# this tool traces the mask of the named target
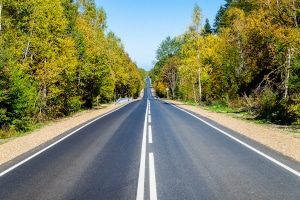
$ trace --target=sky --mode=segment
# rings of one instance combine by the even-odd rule
[[[203,21],[208,18],[212,27],[213,25],[216,14],[220,7],[226,3],[225,0],[95,0],[96,6],[104,8],[107,15],[107,21],[108,31],[114,32],[117,37],[120,38],[124,46],[125,50],[129,55],[132,60],[136,63],[139,68],[142,68],[148,71],[153,67],[156,60],[156,51],[161,43],[169,36],[172,38],[183,34],[191,23],[193,11],[195,4],[198,4],[202,11]]]

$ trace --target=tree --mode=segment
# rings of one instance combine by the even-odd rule
[[[204,28],[202,32],[202,35],[205,36],[206,36],[213,33],[212,30],[211,26],[208,19],[206,17]]]
[[[76,18],[79,14],[78,11],[78,4],[73,1],[75,0],[61,0],[61,5],[63,6],[64,10],[63,15],[64,13],[64,17],[67,19],[68,23],[67,28],[66,30],[68,31],[69,35],[70,33],[73,34],[74,32],[76,22]]]
[[[156,52],[156,59],[159,61],[166,59],[164,58],[169,58],[175,55],[180,51],[181,47],[181,41],[175,37],[175,38],[172,39],[169,35],[159,46],[159,47]]]
[[[68,115],[81,109],[82,105],[87,108],[91,108],[94,104],[96,99],[102,102],[112,101],[115,88],[122,88],[118,94],[137,96],[142,84],[139,71],[124,50],[119,39],[113,40],[105,34],[106,22],[106,15],[103,8],[96,8],[94,0],[80,0],[76,1],[70,0],[34,0],[22,1],[6,0],[0,2],[0,125],[2,129],[9,130],[13,132],[27,131],[31,124]],[[124,84],[119,87],[116,82]],[[0,130],[0,138],[4,133]]]
[[[0,5],[0,36],[2,36],[2,10],[3,4],[1,0]],[[1,39],[2,41],[2,38]]]
[[[92,108],[95,97],[96,99],[100,94],[103,95],[103,99],[112,97],[113,93],[113,79],[111,79],[112,73],[109,63],[107,52],[105,49],[106,47],[106,40],[104,32],[105,24],[105,15],[103,9],[96,9],[94,1],[90,0],[88,1],[81,1],[79,6],[81,9],[80,14],[76,21],[76,27],[78,38],[77,36],[78,42],[77,43],[80,50],[80,54],[78,54],[80,61],[77,66],[78,92],[83,102],[83,106],[87,108]]]
[[[299,2],[287,0],[279,1],[241,0],[235,1],[227,0],[225,5],[221,7],[216,18],[215,26],[217,34],[206,34],[210,28],[207,20],[203,31],[200,23],[201,13],[196,5],[193,13],[192,22],[188,30],[181,36],[182,45],[176,57],[180,59],[180,65],[177,69],[176,95],[186,100],[202,101],[206,103],[221,103],[228,106],[237,105],[246,105],[245,107],[253,112],[259,117],[279,123],[299,123],[300,110],[299,101],[299,93],[300,51],[299,46],[300,42],[299,23]],[[167,86],[171,88],[171,83],[167,77],[172,75],[170,68],[172,62],[171,58],[159,60],[154,67],[153,74],[157,74],[157,82],[156,87],[162,94]],[[199,93],[195,92],[199,89]]]
[[[230,7],[232,2],[234,1],[232,0],[226,0],[226,4],[225,5],[221,5],[215,17],[215,20],[213,25],[214,29],[214,33],[216,34],[219,33],[220,29],[221,28],[225,28],[227,26],[227,22],[225,22],[224,17],[227,11]]]
[[[215,20],[213,25],[214,29],[214,33],[217,34],[222,26],[223,26],[222,21],[224,14],[226,10],[224,6],[222,5],[219,9],[215,17]]]
[[[190,26],[190,30],[192,34],[196,39],[197,45],[197,49],[198,67],[198,78],[199,96],[199,105],[201,102],[202,94],[201,75],[201,68],[200,63],[201,59],[200,54],[201,47],[200,44],[200,40],[202,29],[201,22],[202,24],[202,15],[200,7],[196,4],[194,7],[194,9],[192,17],[192,23]]]
[[[162,77],[164,82],[167,82],[171,90],[173,99],[175,98],[175,90],[177,85],[178,75],[178,69],[180,65],[180,61],[178,57],[174,56],[173,55],[163,67],[162,72]]]
[[[170,87],[170,83],[166,78],[164,71],[170,63],[170,60],[180,56],[180,52],[182,47],[182,41],[180,37],[178,37],[172,38],[168,36],[160,45],[156,52],[156,59],[158,60],[155,64],[154,68],[150,71],[150,75],[154,84],[154,86],[158,95],[164,95],[165,93],[165,89],[166,87]],[[177,74],[177,69],[176,71],[172,71]],[[175,95],[175,91],[173,91],[173,95]],[[172,87],[175,89],[176,85]],[[171,82],[176,84],[176,80],[175,82]]]

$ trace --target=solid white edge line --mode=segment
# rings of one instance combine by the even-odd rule
[[[127,105],[127,104],[124,105],[112,111],[100,116],[93,120],[85,124],[67,135],[51,144],[39,151],[23,160],[9,168],[0,173],[0,177],[1,177],[6,174],[18,167],[32,159],[40,154],[54,146],[64,140],[77,132],[87,126],[104,117],[118,110]]]
[[[152,144],[153,140],[152,139],[152,129],[150,124],[148,127],[148,143]]]
[[[154,161],[154,157],[153,153],[149,153],[149,170],[150,192],[150,200],[157,200],[157,194],[156,185],[155,168]]]
[[[273,158],[255,148],[249,145],[233,136],[226,132],[216,127],[202,119],[195,115],[185,110],[167,102],[167,103],[180,110],[192,116],[201,121],[207,125],[222,133],[223,134],[239,143],[251,150],[262,156],[271,161],[279,166],[292,173],[295,175],[300,177],[300,172],[297,171],[288,166]]]
[[[144,191],[145,173],[146,153],[146,144],[147,126],[147,120],[149,101],[147,98],[147,105],[145,115],[143,132],[142,145],[141,151],[141,155],[140,164],[138,181],[137,192],[136,200],[143,200],[144,198]]]

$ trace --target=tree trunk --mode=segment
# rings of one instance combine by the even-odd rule
[[[284,92],[284,98],[286,99],[288,97],[289,83],[290,74],[291,62],[291,56],[292,52],[291,51],[293,50],[289,49],[288,48],[288,53],[287,64],[285,72],[285,76],[284,87],[285,91]]]
[[[45,111],[47,106],[47,87],[45,83],[43,84],[42,93],[42,106],[41,106],[43,111]]]
[[[80,88],[81,84],[81,69],[78,70],[77,85],[77,95],[80,96],[81,96],[81,90],[80,92],[81,86]]]
[[[31,29],[30,31],[28,40],[25,51],[23,58],[23,63],[27,62],[26,61],[27,56],[28,58],[28,54],[30,46],[30,42],[33,34],[33,30],[35,21],[36,10],[34,10],[34,15],[32,24]],[[33,58],[33,53],[30,57],[31,59],[31,63]]]
[[[244,56],[242,47],[240,34],[239,33],[238,39],[239,37],[238,41],[238,45],[240,56],[240,62],[238,72],[238,77],[240,77],[244,68],[244,62],[245,64],[244,60]]]
[[[0,37],[2,34],[2,9],[3,5],[1,0],[0,5]]]
[[[293,0],[291,0],[291,3],[293,7],[292,10],[293,8],[293,18],[295,23],[295,27],[299,28],[298,27],[297,17],[297,13],[295,5],[295,1]]]
[[[199,91],[199,105],[201,102],[202,92],[201,81],[201,77],[200,66],[199,64],[198,71],[198,77]]]
[[[194,97],[194,101],[196,104],[197,100],[196,95],[196,91],[194,83],[194,81],[192,78],[192,84]]]
[[[200,59],[200,46],[198,43],[198,57],[197,55],[198,59],[198,78],[199,92],[199,104],[201,103],[202,93],[201,78]],[[198,42],[199,44],[199,41]]]
[[[171,86],[173,99],[175,99],[175,92],[177,80],[177,75],[175,69],[173,69],[171,73],[172,73],[172,82]]]

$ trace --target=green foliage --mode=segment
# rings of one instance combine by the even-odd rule
[[[30,131],[37,123],[69,115],[84,108],[90,108],[97,103],[111,102],[115,97],[124,95],[136,97],[143,84],[142,76],[136,66],[125,52],[120,40],[111,33],[105,34],[106,24],[106,14],[103,8],[96,8],[94,0],[31,0],[27,1],[2,1],[0,45],[0,129],[0,137],[3,138],[17,135],[23,132]]]
[[[175,91],[177,79],[177,72],[178,64],[173,65],[173,67],[171,67],[170,63],[175,60],[177,59],[181,56],[181,52],[183,42],[181,38],[179,37],[172,38],[168,36],[160,45],[156,52],[156,59],[158,60],[155,65],[153,69],[149,72],[149,74],[152,80],[155,89],[158,96],[162,97],[166,96],[166,89],[167,87],[172,88],[172,94],[175,95]],[[176,72],[175,76],[176,78],[175,82],[168,80],[168,75],[166,76],[167,67],[169,69],[173,68]],[[171,86],[171,81],[173,84],[173,86]]]
[[[174,56],[178,54],[181,49],[182,43],[182,41],[178,38],[171,38],[169,35],[160,45],[156,52],[156,58],[158,61],[162,61],[169,58]]]
[[[223,113],[233,113],[237,111],[231,108],[226,105],[218,103],[217,103],[213,105],[207,105],[205,108],[214,112]]]
[[[176,56],[180,60],[177,74],[178,80],[175,87],[176,98],[195,103],[201,99],[201,103],[218,107],[223,106],[240,110],[248,108],[260,119],[279,124],[299,124],[300,114],[299,110],[300,72],[300,49],[299,14],[300,2],[284,0],[279,2],[274,0],[266,1],[227,0],[225,5],[221,7],[217,14],[214,26],[216,35],[206,34],[210,30],[208,20],[202,29],[201,24],[201,9],[196,5],[192,17],[192,22],[187,31],[180,36],[182,44]],[[165,69],[171,59],[161,45],[158,50],[158,60],[150,73],[157,95],[166,96],[165,88],[171,86],[165,78]]]
[[[271,121],[275,121],[279,113],[280,102],[278,100],[278,94],[273,92],[271,89],[267,88],[266,88],[261,95],[257,98],[256,99],[255,111],[259,119],[265,119]]]
[[[202,32],[202,35],[206,36],[213,33],[211,26],[208,19],[206,19],[205,22],[204,28]]]
[[[292,118],[292,122],[296,125],[300,125],[300,97],[299,95],[294,99],[293,103],[289,104],[288,107],[287,106],[289,116]]]
[[[7,102],[7,114],[15,128],[16,131],[26,131],[26,126],[31,124],[33,119],[32,118],[33,114],[35,113],[34,102],[36,94],[35,88],[30,84],[28,75],[22,73],[21,69],[12,69],[11,74],[9,85],[10,90],[9,90]]]

